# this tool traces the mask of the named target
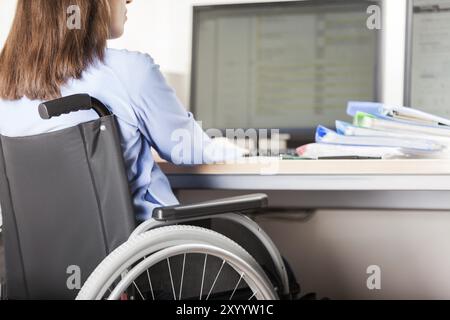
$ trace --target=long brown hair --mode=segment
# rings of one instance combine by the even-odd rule
[[[16,12],[12,28],[0,56],[0,98],[7,100],[16,100],[25,96],[32,100],[37,99],[42,100],[60,97],[60,87],[70,79],[80,79],[84,70],[97,60],[103,61],[109,33],[110,17],[110,10],[108,0],[18,0]],[[68,28],[68,20],[71,16],[67,11],[73,4],[79,7],[80,28]]]

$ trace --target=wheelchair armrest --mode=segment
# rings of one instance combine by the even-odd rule
[[[156,208],[153,212],[153,218],[158,221],[168,221],[202,217],[206,217],[218,214],[237,212],[252,212],[268,207],[268,197],[264,194],[253,194],[249,195],[229,198],[210,201],[195,204]]]

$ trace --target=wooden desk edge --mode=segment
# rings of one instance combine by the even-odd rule
[[[365,174],[384,175],[450,175],[450,160],[359,160],[313,160],[309,161],[295,160],[283,160],[263,158],[257,159],[248,158],[246,162],[221,164],[185,166],[178,166],[159,160],[158,164],[166,174],[171,175],[277,175],[361,175]]]

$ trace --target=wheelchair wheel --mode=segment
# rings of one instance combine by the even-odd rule
[[[102,299],[115,300],[209,300],[215,299],[222,300],[271,300],[278,299],[277,293],[263,270],[250,254],[233,241],[220,234],[210,230],[191,226],[170,226],[156,229],[133,238],[110,254],[96,269],[85,283],[78,296],[77,300],[98,300]]]

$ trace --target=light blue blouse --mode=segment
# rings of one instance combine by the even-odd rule
[[[239,149],[228,147],[216,152],[214,145],[193,117],[181,104],[177,98],[173,89],[169,87],[160,71],[159,67],[149,55],[123,50],[107,49],[104,63],[98,62],[83,73],[82,79],[69,81],[61,90],[63,96],[79,93],[87,93],[105,103],[117,117],[122,139],[121,143],[136,213],[138,219],[149,219],[155,207],[178,204],[167,179],[153,158],[151,150],[153,148],[166,160],[179,164],[209,163],[238,157],[242,155]],[[97,115],[92,111],[81,111],[49,120],[41,120],[38,113],[38,106],[41,101],[34,101],[25,98],[15,101],[0,100],[0,135],[16,137],[33,135],[60,130],[84,122],[96,119]]]

